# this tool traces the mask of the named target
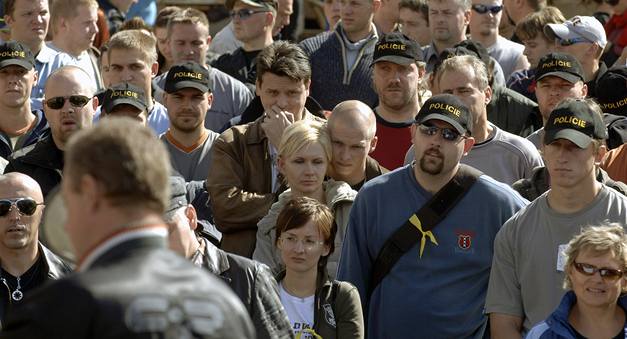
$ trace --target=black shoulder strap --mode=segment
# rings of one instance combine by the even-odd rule
[[[460,164],[458,171],[454,177],[400,227],[384,244],[377,257],[373,266],[372,277],[368,294],[370,295],[401,257],[421,239],[421,247],[423,247],[427,236],[433,237],[429,231],[444,219],[450,210],[456,205],[475,182],[482,173],[479,171],[467,165]],[[432,237],[432,241],[436,240]]]

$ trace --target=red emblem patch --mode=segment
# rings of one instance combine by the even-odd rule
[[[471,248],[472,244],[472,236],[468,234],[458,234],[458,239],[457,243],[460,249],[467,250]]]

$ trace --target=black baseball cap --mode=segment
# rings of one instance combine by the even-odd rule
[[[379,39],[375,47],[372,64],[374,64],[380,61],[387,61],[403,65],[408,65],[423,60],[422,52],[418,43],[399,32],[390,32],[392,33],[385,34]]]
[[[538,81],[547,76],[556,76],[572,83],[575,83],[579,81],[584,81],[584,72],[581,64],[574,56],[565,53],[553,52],[555,53],[550,53],[542,57],[539,61],[536,69],[535,80]]]
[[[16,41],[8,41],[0,42],[0,68],[6,67],[10,65],[15,65],[20,66],[28,70],[34,69],[35,64],[35,60],[33,55],[31,51],[28,47],[21,43]]]
[[[593,109],[591,105],[583,99],[566,99],[551,112],[544,128],[544,144],[547,145],[553,142],[557,139],[566,139],[571,141],[581,148],[586,148],[593,139],[607,139],[607,130],[601,115]]]
[[[166,221],[170,221],[173,216],[175,211],[184,206],[188,205],[186,185],[185,181],[182,177],[178,176],[170,176],[169,180],[170,190],[170,198],[169,203],[164,213],[163,218]]]
[[[177,64],[171,67],[167,74],[164,89],[165,93],[172,93],[185,88],[194,88],[199,90],[204,93],[211,91],[211,82],[209,78],[209,70],[196,62],[189,61],[187,62]]]
[[[117,85],[113,86],[106,90],[102,105],[102,112],[107,114],[113,111],[116,106],[123,104],[130,105],[137,108],[142,111],[147,111],[147,104],[144,91],[138,87],[127,83]]]
[[[428,120],[437,119],[451,124],[461,135],[470,134],[472,130],[472,118],[470,112],[460,99],[453,95],[449,94],[439,94],[431,97],[423,104],[415,118],[415,123],[420,124]]]
[[[226,0],[225,5],[227,9],[232,10],[236,2],[239,1],[247,5],[254,7],[265,9],[276,12],[278,8],[278,0]]]
[[[597,88],[601,88],[603,90],[597,92],[597,99],[603,112],[616,115],[627,116],[627,66],[617,66],[609,69],[597,80]]]

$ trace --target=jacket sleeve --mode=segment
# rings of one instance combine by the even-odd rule
[[[274,273],[278,273],[282,267],[280,260],[277,260],[278,254],[274,245],[276,221],[277,214],[273,213],[273,211],[279,202],[276,202],[271,208],[269,214],[267,215],[259,222],[256,237],[256,246],[252,258],[268,266]]]
[[[212,147],[212,162],[207,181],[207,189],[210,195],[213,211],[213,216],[218,230],[224,233],[234,232],[250,228],[255,228],[258,221],[267,213],[275,198],[273,193],[262,194],[254,192],[249,192],[244,189],[245,171],[243,167],[243,153],[238,149],[240,146],[238,140],[234,138],[235,130],[231,128],[223,133],[214,143]]]
[[[289,319],[281,302],[279,297],[277,284],[268,267],[262,264],[257,264],[254,286],[251,316],[258,338],[293,338],[294,336]]]
[[[359,293],[356,287],[349,283],[345,282],[340,282],[338,294],[336,299],[335,312],[337,334],[336,338],[341,339],[350,338],[361,339],[365,337],[364,325],[362,308]]]

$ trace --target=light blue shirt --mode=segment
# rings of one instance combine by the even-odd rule
[[[43,110],[44,87],[48,78],[53,71],[59,68],[72,63],[71,58],[67,55],[56,51],[44,44],[35,58],[35,68],[38,74],[38,78],[37,82],[33,88],[30,96],[31,102],[31,107],[34,111],[36,109]]]

